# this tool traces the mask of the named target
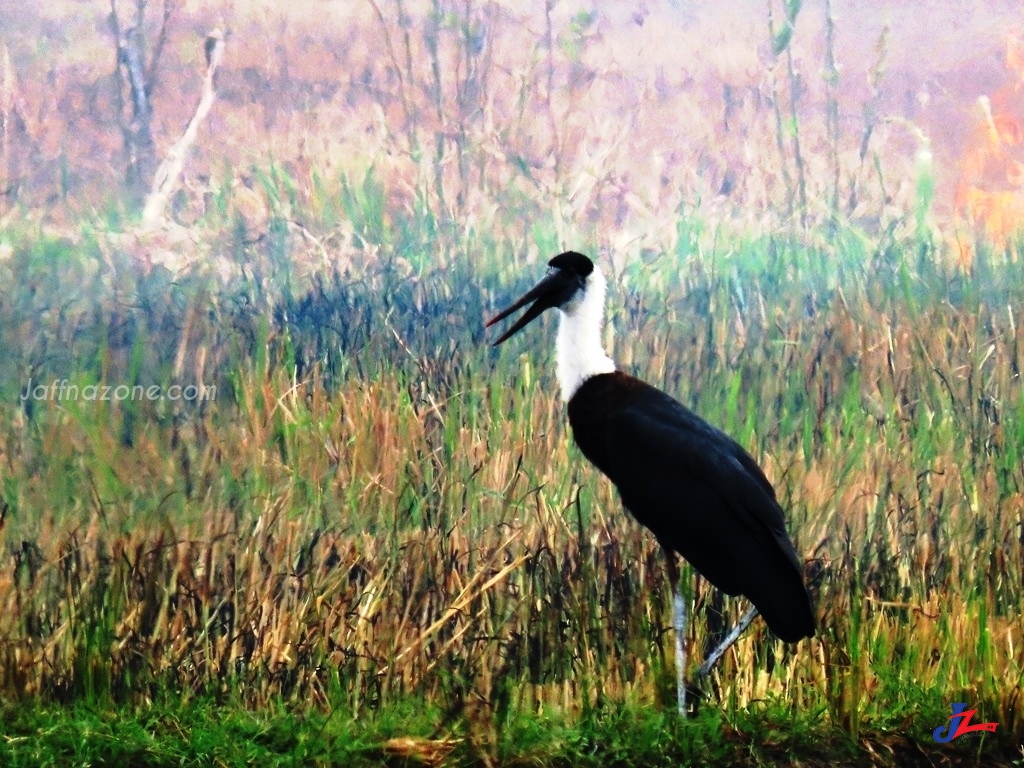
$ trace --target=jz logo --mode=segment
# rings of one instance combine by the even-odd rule
[[[945,726],[940,726],[934,730],[933,737],[936,742],[947,743],[967,733],[981,731],[995,732],[998,723],[993,722],[971,725],[970,721],[977,709],[967,710],[967,703],[954,703],[952,707],[953,713],[950,717],[950,723]]]

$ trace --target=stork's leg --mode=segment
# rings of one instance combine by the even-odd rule
[[[685,636],[686,632],[686,608],[680,585],[676,580],[673,597],[675,638],[678,711],[681,718],[686,718],[686,684],[685,680],[686,658]]]
[[[663,547],[666,558],[669,579],[672,585],[673,593],[673,623],[675,635],[676,672],[678,712],[681,718],[686,718],[686,684],[685,680],[686,662],[686,648],[685,644],[686,628],[686,607],[681,589],[680,576],[675,553],[667,547]]]
[[[699,668],[698,676],[702,678],[708,675],[712,669],[730,647],[736,642],[743,632],[758,615],[757,609],[752,605],[744,615],[718,646],[705,660]]]

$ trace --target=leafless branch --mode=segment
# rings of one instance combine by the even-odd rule
[[[183,134],[170,149],[155,174],[151,190],[146,200],[143,212],[142,221],[144,226],[155,226],[162,220],[168,201],[179,184],[188,152],[196,140],[199,127],[209,113],[216,99],[215,80],[216,73],[223,58],[225,35],[220,29],[215,29],[208,34],[205,45],[207,67],[199,103]]]

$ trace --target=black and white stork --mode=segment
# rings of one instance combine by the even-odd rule
[[[488,328],[529,303],[527,311],[493,345],[499,345],[551,307],[560,311],[557,339],[557,375],[574,439],[584,455],[614,483],[627,510],[652,532],[665,552],[673,595],[679,710],[685,717],[685,610],[675,553],[679,553],[712,584],[728,595],[745,595],[754,605],[720,647],[708,657],[700,671],[703,676],[759,612],[777,638],[792,643],[815,634],[815,619],[802,568],[785,527],[783,513],[769,481],[753,458],[734,440],[655,387],[618,370],[601,345],[606,283],[601,271],[587,256],[570,250],[550,260],[548,273],[535,287],[487,323]]]

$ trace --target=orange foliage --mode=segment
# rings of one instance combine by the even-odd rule
[[[963,217],[996,247],[1007,248],[1013,237],[1024,229],[1024,100],[1024,40],[1012,36],[1008,41],[1005,61],[1007,70],[1014,79],[991,97],[983,96],[978,99],[978,120],[974,130],[971,145],[960,160],[960,177],[956,187],[955,204],[957,214]]]

